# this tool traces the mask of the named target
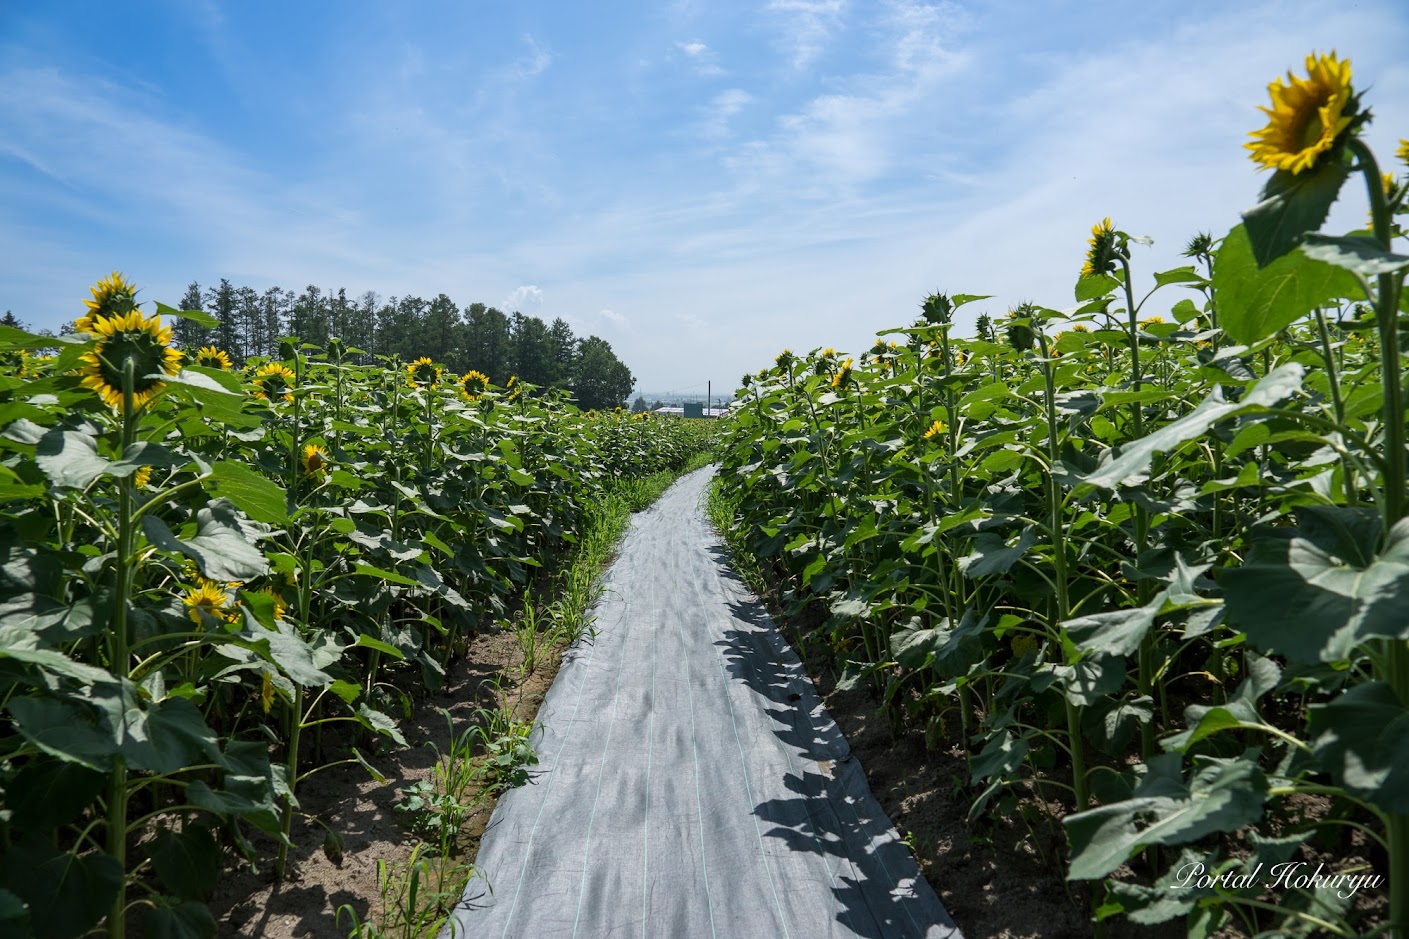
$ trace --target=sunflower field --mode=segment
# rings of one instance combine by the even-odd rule
[[[1404,232],[1409,141],[1400,141],[1397,172],[1385,172],[1360,134],[1369,116],[1350,83],[1350,65],[1333,55],[1308,57],[1308,75],[1272,84],[1267,126],[1253,135],[1252,158],[1273,172],[1257,205],[1222,239],[1200,234],[1187,247],[1188,265],[1155,273],[1143,297],[1135,289],[1140,242],[1107,219],[1095,225],[1070,308],[1023,304],[996,321],[980,315],[975,339],[953,334],[954,311],[984,296],[932,294],[915,324],[891,330],[855,359],[827,349],[800,356],[784,350],[772,367],[745,377],[722,447],[722,477],[737,531],[789,611],[821,610],[819,636],[848,685],[868,685],[895,726],[920,723],[934,747],[956,742],[968,756],[971,821],[1034,797],[1064,803],[1068,880],[1092,882],[1092,919],[1123,916],[1142,926],[1183,918],[1190,934],[1409,935],[1409,475],[1406,471]],[[1368,196],[1368,228],[1343,236],[1318,234],[1333,200]]]
[[[681,466],[705,441],[685,422],[580,412],[562,395],[512,381],[497,388],[479,371],[451,377],[429,359],[374,367],[349,364],[358,352],[333,339],[322,349],[285,339],[274,359],[254,359],[239,373],[221,349],[176,350],[163,316],[214,325],[204,313],[140,309],[132,284],[116,273],[98,282],[73,334],[55,339],[0,326],[0,681],[6,725],[0,744],[0,934],[51,937],[79,936],[105,920],[108,936],[124,936],[128,916],[140,908],[147,936],[211,936],[216,925],[202,903],[231,848],[254,857],[253,832],[282,847],[267,861],[282,875],[301,781],[328,765],[369,762],[356,747],[322,747],[325,726],[351,727],[346,741],[403,743],[396,722],[409,682],[434,687],[472,632],[501,614],[537,575],[567,555],[593,502],[617,480]]]

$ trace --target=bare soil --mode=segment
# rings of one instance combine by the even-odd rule
[[[1092,936],[1086,886],[1065,882],[1061,860],[1066,845],[1059,821],[1062,806],[1039,802],[1029,791],[1017,811],[1002,815],[995,811],[969,824],[965,817],[976,793],[967,787],[968,773],[957,717],[930,749],[923,728],[909,724],[895,732],[879,710],[879,704],[868,689],[839,690],[835,671],[821,650],[805,660],[813,682],[863,767],[874,795],[911,847],[924,874],[966,937],[1041,937],[1045,939]],[[787,630],[795,647],[805,646],[795,628]],[[1147,929],[1138,935],[1162,935]]]
[[[426,743],[430,741],[443,752],[450,745],[450,731],[442,709],[450,712],[458,733],[474,719],[477,709],[502,707],[519,720],[532,720],[560,663],[559,649],[541,648],[536,669],[526,677],[521,675],[522,655],[510,632],[481,633],[471,640],[466,655],[451,665],[442,688],[434,694],[421,690],[419,676],[403,675],[400,683],[412,697],[411,715],[397,714],[408,748],[391,745],[370,761],[387,779],[378,783],[356,764],[333,768],[308,778],[297,793],[303,815],[295,824],[287,878],[280,884],[272,878],[277,845],[270,838],[250,839],[262,852],[261,862],[256,870],[236,854],[209,903],[223,937],[346,939],[352,927],[347,916],[339,926],[337,910],[345,905],[363,922],[381,914],[377,862],[404,866],[419,838],[410,831],[405,814],[394,811],[404,788],[429,777],[437,755]],[[460,843],[464,859],[472,859],[495,800],[489,799],[480,804]],[[342,758],[349,740],[325,733],[324,744],[328,760]],[[341,844],[331,843],[324,825],[339,835]]]

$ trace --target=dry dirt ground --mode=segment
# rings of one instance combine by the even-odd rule
[[[295,824],[288,876],[283,884],[272,881],[272,862],[277,848],[269,838],[256,843],[266,853],[258,871],[236,856],[210,903],[224,937],[316,937],[348,937],[350,920],[337,923],[337,910],[347,904],[363,922],[375,916],[379,902],[378,861],[404,865],[418,839],[408,828],[405,815],[392,808],[403,799],[402,790],[429,776],[437,754],[425,744],[432,742],[443,752],[450,744],[450,731],[442,709],[450,712],[458,733],[473,720],[477,709],[503,706],[523,721],[533,718],[557,668],[558,654],[551,651],[544,654],[537,669],[525,678],[519,673],[522,656],[511,633],[487,633],[472,639],[466,657],[453,664],[442,689],[433,695],[420,691],[418,677],[403,674],[402,682],[415,702],[410,717],[399,722],[409,748],[391,747],[386,755],[368,758],[387,779],[378,783],[356,764],[337,767],[309,778],[297,791],[304,818]],[[468,826],[467,856],[471,857],[493,805],[483,804]],[[342,845],[325,847],[327,836],[324,824],[340,835]],[[329,748],[332,755],[341,755],[336,743]]]

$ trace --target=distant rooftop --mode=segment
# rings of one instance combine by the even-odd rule
[[[680,407],[664,406],[659,408],[653,409],[651,413],[662,415],[684,416],[686,408]],[[722,417],[728,413],[728,408],[700,408],[701,416],[709,418],[717,418]]]

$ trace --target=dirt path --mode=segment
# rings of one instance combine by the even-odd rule
[[[778,636],[761,605],[734,576],[699,506],[712,469],[685,476],[651,509],[635,516],[596,610],[596,639],[572,648],[539,713],[538,772],[534,782],[502,797],[481,842],[477,865],[484,877],[471,883],[445,935],[500,937],[616,936],[949,937],[959,933],[867,787],[865,776],[789,646]]]

